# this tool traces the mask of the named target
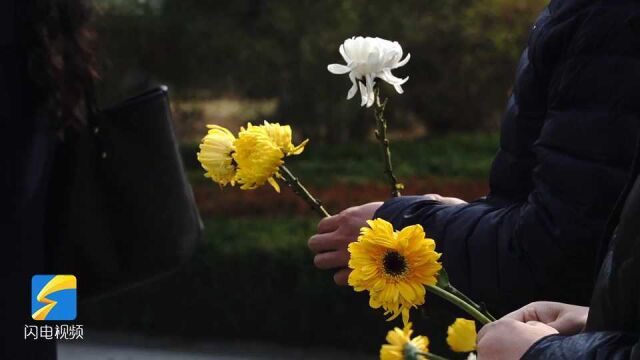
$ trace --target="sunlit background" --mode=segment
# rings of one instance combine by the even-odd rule
[[[338,358],[375,357],[391,324],[367,306],[367,296],[333,285],[331,273],[315,270],[306,242],[320,219],[286,189],[279,195],[269,187],[249,192],[228,188],[222,189],[204,178],[195,155],[206,124],[221,124],[236,132],[245,122],[277,121],[294,126],[297,139],[311,138],[304,154],[287,163],[332,212],[386,197],[380,152],[373,140],[374,121],[370,112],[359,107],[359,100],[345,101],[350,84],[346,76],[334,76],[325,69],[328,63],[343,62],[337,50],[340,43],[353,35],[374,36],[399,41],[412,60],[395,75],[410,76],[403,95],[397,95],[390,86],[382,91],[391,98],[389,113],[394,166],[408,194],[437,193],[471,200],[485,194],[492,157],[497,149],[500,118],[530,26],[546,2],[542,0],[407,0],[394,2],[378,0],[245,0],[223,1],[181,0],[95,0],[102,69],[101,103],[106,106],[158,84],[169,85],[175,124],[186,167],[205,226],[204,238],[193,259],[180,272],[129,291],[82,305],[77,321],[86,324],[87,341],[81,345],[63,345],[61,351],[70,359],[85,351],[103,353],[115,345],[131,358],[145,358],[140,351],[161,351],[149,358],[169,358],[172,351],[192,352],[206,358]],[[444,333],[450,319],[428,313],[415,327],[431,336],[432,348],[444,353]]]

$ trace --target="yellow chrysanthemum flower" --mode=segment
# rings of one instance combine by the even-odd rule
[[[280,189],[274,177],[280,177],[279,171],[279,167],[284,163],[283,159],[284,155],[277,145],[273,142],[262,127],[252,126],[250,122],[246,129],[242,127],[235,144],[235,151],[233,154],[233,158],[237,164],[237,170],[236,179],[241,184],[241,188],[245,190],[254,189],[262,185],[267,181],[278,193]]]
[[[461,318],[457,318],[453,324],[448,327],[447,334],[447,343],[454,352],[470,352],[476,349],[477,334],[475,321]]]
[[[417,336],[411,340],[412,331],[413,332],[411,323],[407,323],[403,329],[397,328],[388,332],[386,339],[388,343],[382,346],[380,352],[380,360],[426,359],[425,357],[416,353],[424,353],[428,353],[429,339],[425,336]]]
[[[424,285],[435,285],[437,281],[436,277],[442,266],[438,261],[441,255],[435,251],[435,243],[433,239],[426,238],[423,228],[419,225],[408,226],[400,231],[395,231],[390,223],[382,219],[368,220],[369,227],[363,227],[357,241],[349,245],[348,249],[351,255],[348,266],[353,270],[350,275],[348,281],[355,291],[370,291],[370,307],[375,308],[383,307],[385,314],[391,314],[389,321],[402,314],[403,321],[406,325],[409,320],[409,312],[410,308],[424,303],[426,290]]]
[[[210,178],[222,186],[229,184],[235,185],[236,173],[236,164],[232,156],[235,150],[234,145],[235,138],[233,134],[225,128],[215,125],[208,125],[209,130],[208,134],[204,137],[200,146],[200,152],[197,153],[198,160],[206,171],[205,176]]]
[[[281,125],[278,123],[270,123],[265,120],[263,125],[259,126],[264,129],[269,137],[280,149],[286,156],[294,155],[298,155],[302,153],[306,144],[308,143],[308,139],[304,141],[300,144],[296,146],[292,142],[292,131],[290,125]]]

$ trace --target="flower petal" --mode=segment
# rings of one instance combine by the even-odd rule
[[[276,180],[272,177],[271,177],[267,179],[268,183],[274,188],[276,192],[280,193],[280,189],[279,185]]]
[[[397,77],[392,74],[390,69],[384,69],[382,73],[379,77],[383,80],[392,85],[401,85],[407,82],[409,78],[410,77],[407,77],[403,79],[401,79]]]
[[[361,96],[361,106],[365,106],[367,104],[368,100],[367,88],[366,87],[362,82],[358,82],[360,90]]]
[[[334,74],[340,75],[345,74],[350,72],[352,70],[348,66],[340,64],[331,64],[327,66],[328,71]]]
[[[410,54],[406,54],[408,55],[402,60],[395,65],[394,68],[397,68],[403,66],[409,62],[411,56]]]
[[[367,74],[366,76],[366,80],[367,94],[368,95],[366,105],[367,107],[371,107],[373,104],[375,100],[375,93],[373,88],[374,84],[373,76],[371,74]]]
[[[352,71],[350,74],[349,72],[349,79],[351,80],[352,86],[349,90],[347,96],[347,100],[348,100],[354,97],[357,92],[358,88],[358,86],[356,83],[355,75]]]
[[[339,46],[339,51],[343,58],[347,63],[348,64],[352,62],[351,58],[347,55],[345,51],[344,44],[343,44]]]

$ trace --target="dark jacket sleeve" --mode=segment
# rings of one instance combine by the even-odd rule
[[[640,128],[640,55],[634,47],[637,37],[633,26],[627,21],[631,12],[638,12],[640,4],[626,1],[624,6],[611,6],[592,1],[551,1],[547,15],[539,19],[530,39],[502,127],[500,150],[494,161],[491,173],[491,190],[488,197],[465,205],[447,206],[419,197],[402,197],[387,201],[375,215],[388,220],[398,229],[413,224],[422,224],[428,236],[435,239],[445,267],[455,285],[500,315],[530,302],[542,299],[587,305],[591,293],[596,265],[594,259],[610,213],[627,180]]]
[[[637,334],[633,334],[617,332],[591,332],[570,336],[553,335],[545,337],[534,344],[521,359],[524,360],[570,360],[619,360],[640,359],[640,339]]]

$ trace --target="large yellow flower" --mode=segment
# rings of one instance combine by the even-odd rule
[[[428,353],[429,339],[425,336],[417,336],[411,340],[412,331],[413,332],[411,323],[407,323],[403,329],[397,328],[388,332],[386,339],[388,343],[382,346],[380,352],[380,360],[393,360],[416,359],[426,359],[421,355],[416,354],[419,352],[424,353]]]
[[[390,223],[382,219],[368,220],[369,227],[363,227],[357,241],[349,245],[348,249],[351,255],[348,266],[353,270],[350,275],[348,281],[355,291],[369,291],[370,297],[370,307],[375,308],[381,307],[386,311],[384,315],[391,314],[390,321],[401,314],[405,325],[409,320],[409,309],[425,302],[425,285],[436,285],[436,276],[442,266],[438,261],[441,255],[435,251],[435,243],[433,239],[426,238],[423,228],[419,225],[408,226],[400,231],[395,231]]]
[[[278,193],[280,189],[274,177],[280,177],[279,168],[284,162],[283,160],[284,154],[276,144],[268,135],[264,128],[256,126],[252,126],[250,122],[246,129],[242,128],[235,143],[235,151],[233,154],[233,158],[237,164],[237,172],[236,177],[242,189],[254,189],[268,181]]]
[[[447,334],[447,343],[454,352],[470,352],[476,349],[477,334],[475,321],[461,318],[457,318],[453,324],[448,327]]]
[[[235,185],[236,173],[236,164],[232,156],[235,150],[234,145],[235,138],[233,134],[225,128],[215,125],[208,125],[209,129],[208,134],[204,137],[200,146],[200,152],[197,153],[198,160],[206,171],[205,176],[210,178],[222,186],[229,184]]]
[[[302,153],[306,144],[308,143],[308,139],[304,141],[300,144],[296,146],[292,144],[292,131],[290,125],[281,125],[278,123],[270,123],[265,120],[263,125],[259,126],[264,129],[269,137],[280,149],[286,156],[294,155],[298,155]]]

